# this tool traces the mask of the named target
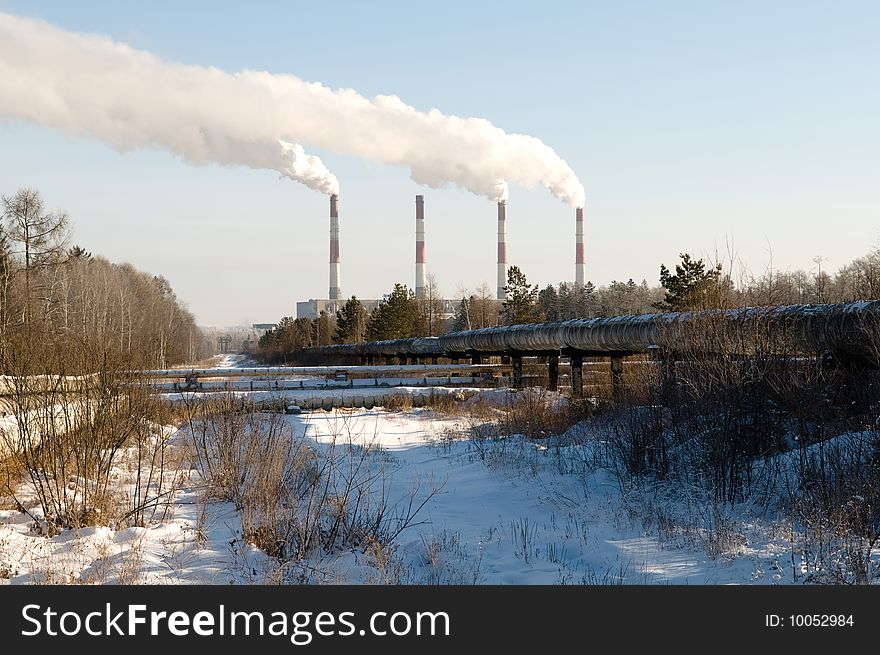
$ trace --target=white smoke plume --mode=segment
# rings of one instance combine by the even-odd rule
[[[336,176],[331,173],[317,156],[307,155],[301,145],[284,141],[279,139],[278,143],[280,147],[283,164],[278,168],[282,174],[294,180],[301,182],[311,188],[327,195],[339,195],[339,185]]]
[[[447,116],[437,110],[419,111],[392,95],[369,99],[350,89],[335,90],[291,76],[249,71],[232,74],[213,68],[171,63],[102,36],[71,33],[41,21],[0,13],[0,116],[23,119],[71,133],[93,136],[121,150],[150,146],[162,147],[197,165],[212,162],[273,169],[289,176],[303,160],[316,166],[299,174],[323,191],[333,176],[294,146],[279,151],[279,141],[294,141],[335,152],[389,164],[408,166],[413,181],[435,188],[451,183],[498,201],[510,182],[531,188],[542,184],[555,196],[574,206],[584,206],[584,189],[569,166],[552,149],[533,136],[506,133],[485,119]]]

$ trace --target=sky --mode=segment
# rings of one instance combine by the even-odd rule
[[[287,73],[334,88],[352,88],[364,96],[395,95],[418,109],[486,119],[507,132],[532,135],[549,146],[570,165],[586,189],[586,277],[598,285],[631,278],[657,284],[660,264],[673,265],[682,252],[733,263],[733,272],[817,268],[835,270],[880,244],[880,46],[876,38],[880,4],[875,2],[535,2],[203,2],[52,2],[0,0],[0,11],[41,19],[67,30],[105,35],[168,61],[214,67],[230,72],[251,70]],[[193,166],[156,147],[119,152],[99,141],[16,120],[0,119],[0,191],[8,196],[24,185],[39,188],[48,206],[70,213],[75,242],[95,254],[165,276],[202,325],[226,326],[274,321],[295,313],[295,301],[326,297],[328,284],[328,197],[270,171],[219,165]],[[405,167],[386,165],[302,144],[339,178],[342,294],[378,298],[397,282],[414,285],[414,195],[425,194],[427,266],[448,298],[495,278],[496,214],[493,202],[456,187],[433,189],[412,182]],[[511,185],[507,209],[508,259],[541,286],[574,278],[574,210],[544,190]]]

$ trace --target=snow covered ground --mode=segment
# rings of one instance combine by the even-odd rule
[[[714,534],[711,527],[694,527],[690,548],[668,542],[631,515],[655,498],[655,491],[623,494],[610,471],[594,467],[589,446],[546,446],[517,435],[482,442],[454,438],[469,426],[422,410],[393,414],[375,410],[288,417],[318,443],[346,441],[375,447],[378,455],[392,468],[391,500],[404,502],[415,487],[427,495],[426,480],[439,489],[419,516],[419,524],[402,533],[395,555],[400,568],[390,581],[418,583],[499,584],[660,583],[689,584],[746,583],[781,583],[793,581],[780,562],[791,552],[785,538],[757,520],[751,525],[740,515],[738,528],[752,532],[753,543],[737,543],[731,552],[705,552],[700,535],[710,544]],[[376,582],[378,573],[369,558],[348,553],[327,566],[344,582]]]
[[[544,445],[519,436],[476,440],[460,437],[469,429],[468,419],[441,417],[428,410],[391,413],[380,410],[338,410],[284,417],[299,434],[303,433],[320,448],[350,449],[353,453],[369,446],[371,464],[382,467],[388,502],[393,506],[430,498],[412,525],[401,533],[394,549],[379,562],[374,552],[329,553],[308,565],[316,570],[309,580],[327,583],[485,583],[514,584],[645,583],[701,584],[794,582],[798,566],[782,527],[740,514],[727,517],[741,537],[708,549],[719,537],[719,517],[690,516],[695,528],[689,532],[669,536],[644,523],[641,513],[662,502],[657,490],[623,494],[611,472],[594,466],[592,449],[584,445]],[[272,581],[280,574],[272,559],[242,541],[240,519],[231,503],[201,503],[198,473],[188,470],[168,516],[160,516],[145,527],[115,531],[106,527],[87,528],[47,538],[30,531],[31,518],[11,507],[0,512],[0,579],[10,583],[60,582],[239,583]],[[680,502],[662,503],[663,511],[686,521],[693,510]]]
[[[206,498],[204,480],[189,460],[171,458],[167,471],[177,488],[168,507],[148,517],[143,527],[91,527],[47,537],[39,533],[40,505],[26,483],[15,493],[27,514],[10,498],[0,498],[0,583],[202,583],[235,584],[293,581],[324,583],[491,584],[802,584],[812,565],[800,555],[798,532],[789,519],[766,508],[714,504],[702,491],[671,483],[622,489],[608,465],[594,430],[581,423],[564,436],[538,441],[485,428],[490,414],[462,410],[453,416],[420,407],[391,413],[378,406],[384,396],[376,393],[374,408],[353,407],[278,416],[292,432],[325,456],[353,469],[359,460],[374,479],[379,498],[393,516],[421,508],[394,541],[380,549],[362,546],[319,553],[308,561],[285,566],[242,538],[242,518],[233,504]],[[472,398],[458,403],[465,410],[478,402],[489,408],[503,406],[515,394],[509,390],[467,390]],[[112,470],[116,490],[131,488],[135,468],[128,450]],[[189,440],[186,431],[167,427],[156,428],[154,438],[182,451]],[[237,394],[263,401],[272,395],[268,391]],[[283,402],[302,401],[297,392],[281,392]],[[240,362],[227,356],[218,364],[226,368]],[[423,394],[425,389],[397,389],[396,393]]]

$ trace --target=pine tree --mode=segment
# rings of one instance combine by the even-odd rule
[[[337,344],[356,343],[363,341],[366,331],[368,315],[362,303],[353,295],[336,314],[336,331],[333,338],[333,342]]]
[[[471,302],[469,298],[463,297],[457,306],[451,327],[452,331],[460,331],[472,329],[471,312]]]
[[[540,291],[538,295],[538,302],[546,321],[556,321],[561,320],[562,315],[561,306],[561,299],[560,295],[552,284],[548,284],[545,288]]]
[[[505,288],[507,298],[502,304],[502,320],[504,324],[509,325],[540,322],[542,318],[541,309],[538,303],[538,286],[529,284],[525,275],[518,266],[512,265],[508,270],[508,282]]]
[[[676,265],[674,275],[663,264],[660,268],[660,282],[666,292],[664,300],[656,304],[657,308],[667,311],[684,311],[702,309],[718,308],[722,306],[725,291],[730,285],[729,279],[722,280],[722,264],[707,269],[703,260],[693,260],[688,253],[681,253],[681,263]]]
[[[374,310],[367,325],[366,336],[369,341],[379,340],[409,338],[419,335],[421,320],[419,304],[413,291],[409,290],[406,285],[397,283],[390,295],[380,303],[378,307]]]
[[[67,256],[68,260],[92,260],[92,254],[88,251],[78,245],[74,245],[73,247],[69,248],[67,252]]]

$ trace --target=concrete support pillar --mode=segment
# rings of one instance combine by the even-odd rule
[[[548,359],[548,390],[557,392],[558,388],[559,367],[558,369],[559,359],[558,355],[551,355]]]
[[[674,352],[662,353],[658,363],[661,368],[660,372],[661,390],[662,396],[665,402],[670,402],[674,401],[677,390],[676,361],[677,358]]]
[[[623,390],[623,371],[624,355],[612,355],[610,359],[611,361],[611,373],[612,395],[613,399],[619,399]]]
[[[481,355],[477,354],[473,354],[471,357],[471,364],[474,365],[479,365],[483,363]]]
[[[431,364],[431,365],[436,366],[438,363],[438,356],[431,356],[430,360]]]
[[[391,356],[386,356],[385,359],[385,365],[388,366],[393,366],[395,363],[395,358]]]
[[[398,357],[398,361],[399,365],[403,366],[407,364],[407,357],[402,355]]]
[[[511,358],[513,370],[513,389],[523,389],[523,378],[522,374],[523,372],[522,355],[514,354]]]
[[[583,396],[583,357],[579,354],[575,354],[570,356],[571,381],[572,397],[579,398]]]

